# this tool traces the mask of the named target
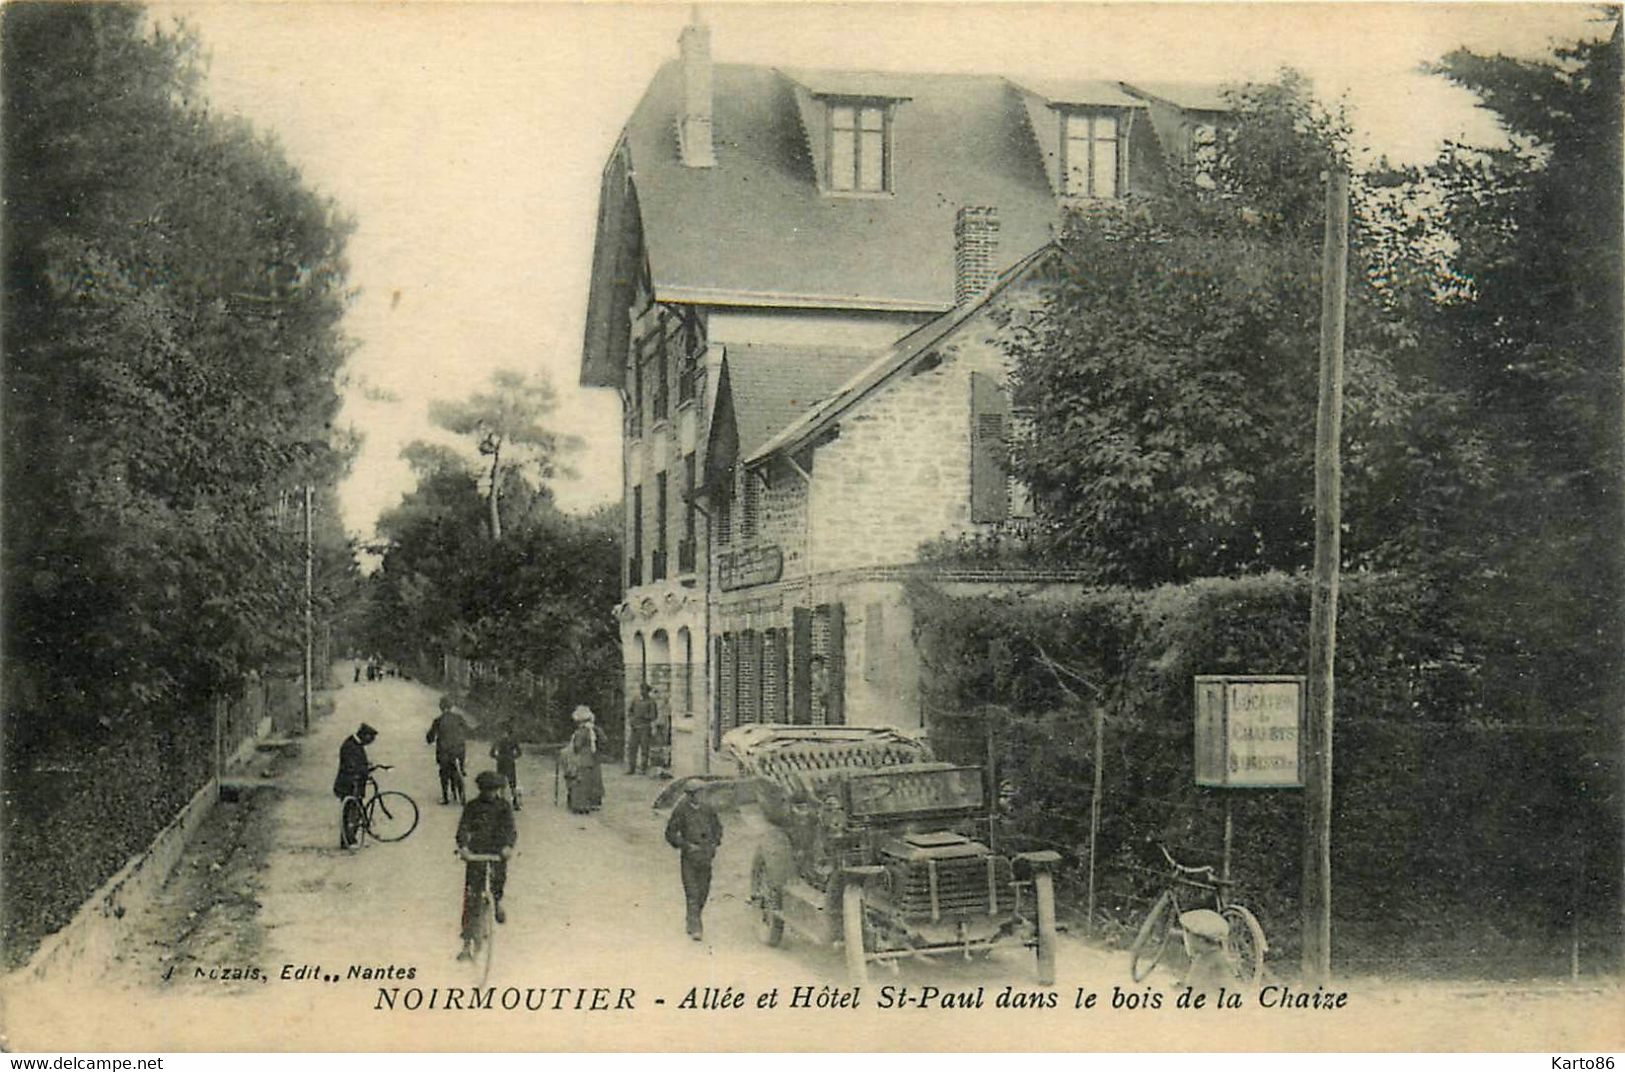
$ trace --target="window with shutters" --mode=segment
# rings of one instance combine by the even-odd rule
[[[684,505],[683,529],[678,548],[678,573],[692,573],[696,568],[696,509],[695,500],[696,460],[694,453],[688,453],[683,460],[683,481],[681,494]]]
[[[742,499],[741,538],[747,544],[756,539],[759,528],[760,496],[760,480],[757,474],[747,469],[742,471],[743,477]]]
[[[716,542],[724,547],[732,542],[733,526],[734,473],[730,469],[717,484],[716,507],[714,516]]]
[[[1009,406],[1003,387],[990,376],[980,373],[971,373],[971,472],[970,476],[971,520],[978,523],[1000,522],[1009,517]]]
[[[737,725],[761,722],[761,688],[762,636],[757,630],[745,630],[739,635],[737,669]]]
[[[668,482],[667,473],[663,471],[655,476],[656,501],[654,549],[650,580],[661,580],[667,576],[668,536]]]
[[[643,487],[639,485],[633,489],[629,520],[632,547],[628,563],[628,587],[635,587],[642,583],[643,527]]]

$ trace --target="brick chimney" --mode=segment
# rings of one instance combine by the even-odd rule
[[[715,165],[712,124],[713,108],[713,82],[710,52],[710,31],[695,7],[690,24],[684,27],[679,40],[680,59],[683,87],[683,103],[678,125],[678,137],[681,161],[686,167],[705,168]]]
[[[955,273],[955,304],[962,306],[977,299],[991,287],[996,275],[999,222],[996,208],[985,206],[963,206],[957,211],[954,232]]]

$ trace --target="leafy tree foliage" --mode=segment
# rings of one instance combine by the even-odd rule
[[[1009,337],[1015,359],[1017,404],[1031,415],[1032,434],[1019,443],[1014,465],[1039,502],[1052,551],[1094,564],[1103,580],[1141,585],[1301,565],[1310,560],[1323,174],[1347,154],[1347,129],[1340,118],[1315,108],[1301,79],[1291,76],[1239,95],[1235,123],[1222,132],[1210,190],[1186,174],[1169,195],[1133,205],[1125,212],[1075,216],[1063,241],[1065,265],[1045,307],[1014,317]],[[1407,419],[1413,404],[1400,361],[1410,342],[1371,278],[1359,279],[1351,302],[1347,429],[1355,457]],[[1357,467],[1347,488],[1356,504],[1385,473]],[[1350,549],[1362,554],[1381,534],[1353,532]]]
[[[300,664],[305,556],[304,487],[314,487],[318,611],[329,611],[354,576],[353,556],[337,521],[331,492],[351,446],[329,427],[339,403],[333,379],[347,351],[338,324],[345,301],[345,219],[307,187],[271,141],[207,111],[198,96],[197,44],[185,30],[153,29],[140,8],[123,4],[21,3],[0,10],[0,76],[3,92],[5,390],[3,404],[4,748],[8,796],[3,843],[5,953],[15,961],[150,838],[213,772],[212,699],[236,693],[251,671]]]
[[[493,542],[486,533],[491,499],[480,492],[481,478],[461,455],[442,446],[414,443],[404,451],[418,478],[418,485],[378,522],[385,549],[381,567],[369,581],[370,644],[400,661],[422,663],[445,651],[559,679],[618,677],[619,641],[608,610],[618,598],[619,512],[609,507],[585,518],[563,514],[553,504],[550,490],[514,469],[506,471],[500,499],[502,540]]]
[[[8,662],[49,685],[53,718],[111,724],[124,711],[200,697],[290,653],[300,622],[303,525],[288,523],[290,500],[305,483],[329,490],[347,461],[329,426],[339,404],[333,378],[347,351],[338,326],[345,299],[345,221],[331,204],[310,192],[271,141],[208,112],[197,98],[196,42],[183,30],[148,29],[141,9],[121,4],[20,4],[4,11],[5,289],[7,360],[4,448]],[[38,709],[7,714],[25,726],[46,716]],[[343,547],[335,526],[326,526],[327,543]]]
[[[1576,712],[1598,709],[1599,701],[1617,689],[1619,666],[1622,504],[1621,353],[1625,351],[1622,317],[1621,29],[1619,9],[1607,10],[1610,33],[1556,51],[1550,60],[1527,61],[1456,50],[1435,67],[1438,74],[1476,93],[1507,133],[1510,146],[1490,149],[1453,146],[1414,183],[1440,200],[1452,257],[1429,282],[1438,299],[1427,306],[1442,386],[1464,402],[1452,426],[1458,437],[1489,444],[1492,479],[1437,526],[1438,541],[1465,553],[1448,578],[1468,620],[1519,696]]]
[[[475,394],[466,400],[431,403],[430,418],[451,432],[474,437],[480,455],[490,460],[487,481],[488,513],[492,540],[502,539],[500,497],[510,476],[527,471],[543,482],[559,474],[560,455],[579,446],[577,439],[562,436],[545,426],[544,420],[556,408],[556,394],[545,380],[531,381],[511,370],[500,370],[492,374],[493,391]]]

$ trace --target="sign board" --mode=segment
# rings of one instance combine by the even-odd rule
[[[1227,788],[1289,788],[1302,786],[1304,725],[1306,716],[1306,677],[1273,675],[1200,675],[1195,678],[1195,780],[1197,785]]]
[[[781,578],[783,570],[783,556],[781,548],[774,545],[761,545],[719,555],[718,568],[720,588],[725,591],[775,582]]]

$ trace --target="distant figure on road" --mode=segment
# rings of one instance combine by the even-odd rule
[[[342,801],[351,796],[361,801],[364,797],[370,769],[366,749],[377,737],[377,731],[364,721],[354,733],[342,742],[339,751],[338,768],[333,787],[334,795]],[[342,812],[340,848],[351,848],[354,844],[354,831],[345,829]]]
[[[641,767],[645,771],[649,769],[653,727],[659,716],[658,705],[652,697],[650,685],[646,681],[640,685],[640,696],[630,704],[628,713],[629,735],[627,754],[629,775],[637,773]]]
[[[496,922],[505,924],[506,914],[502,904],[507,874],[507,858],[511,856],[517,837],[513,811],[500,794],[504,781],[502,776],[492,771],[481,771],[476,779],[478,796],[464,807],[456,834],[456,844],[460,850],[483,855],[502,855],[503,861],[496,862],[466,861],[461,920],[462,951],[457,955],[459,960],[471,960],[477,905],[487,866],[491,868],[490,885]]]
[[[463,803],[466,798],[464,782],[466,771],[466,743],[468,726],[461,709],[446,695],[439,700],[440,714],[432,723],[426,735],[426,742],[434,745],[442,795],[441,803]]]
[[[685,896],[687,933],[696,942],[703,938],[702,913],[710,891],[713,858],[722,839],[722,824],[715,811],[701,793],[702,782],[692,780],[684,789],[684,795],[673,810],[665,830],[665,837],[669,844],[680,850],[680,873]]]
[[[563,755],[564,771],[568,787],[567,798],[570,810],[577,814],[585,814],[601,807],[603,798],[603,784],[597,753],[602,738],[595,724],[593,711],[584,705],[579,705],[571,715],[577,727]]]
[[[522,753],[514,723],[510,720],[504,723],[490,749],[490,754],[497,764],[497,772],[507,783],[513,808],[517,811],[521,809],[520,791],[517,783],[516,760]]]

